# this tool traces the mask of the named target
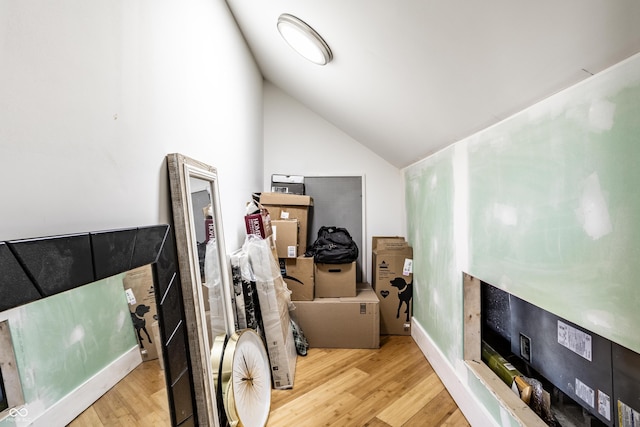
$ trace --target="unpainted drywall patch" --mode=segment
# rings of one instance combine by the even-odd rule
[[[610,330],[612,329],[615,322],[614,316],[610,313],[602,310],[587,310],[584,315],[588,322],[597,326],[603,328]]]
[[[508,226],[514,226],[518,224],[518,213],[515,207],[504,204],[498,203],[494,203],[493,210],[493,215],[495,219]]]
[[[588,117],[588,122],[592,130],[600,132],[602,131],[609,130],[613,127],[616,107],[613,103],[606,100],[594,100],[589,108]]]
[[[597,173],[593,173],[585,180],[582,195],[580,199],[580,205],[576,211],[577,218],[587,235],[591,237],[593,240],[597,240],[609,234],[612,230],[612,226],[607,204],[601,187]]]
[[[85,332],[84,328],[80,325],[76,325],[78,326],[74,327],[70,334],[69,339],[69,344],[70,346],[77,343],[82,341],[83,340],[85,336]]]
[[[431,237],[430,254],[432,264],[433,263],[437,261],[438,253],[438,240],[436,236]]]
[[[121,331],[125,325],[130,328],[130,324],[127,321],[129,320],[131,316],[129,312],[124,311],[120,311],[117,317],[116,323],[117,325],[116,331]]]

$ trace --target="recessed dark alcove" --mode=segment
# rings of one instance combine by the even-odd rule
[[[464,357],[469,369],[491,389],[502,403],[523,425],[532,426],[555,425],[565,427],[601,426],[630,427],[640,420],[640,354],[596,334],[501,289],[467,274],[463,274],[465,325],[465,340]],[[530,382],[545,392],[554,418],[544,420],[533,412],[531,405],[523,405],[522,381],[515,382],[515,377],[535,380]]]
[[[142,266],[151,265],[154,279],[154,289],[158,313],[167,392],[172,426],[198,426],[193,385],[193,374],[190,361],[188,339],[173,230],[167,225],[139,227],[0,242],[0,312],[82,286]]]
[[[567,427],[632,426],[626,420],[639,419],[640,394],[640,355],[611,341],[488,283],[465,275],[465,301],[474,301],[479,311],[478,315],[479,339],[475,342],[482,347],[481,362],[486,365],[519,397],[524,398],[523,388],[528,384],[539,397],[544,393],[547,410],[540,411],[534,404],[529,404],[547,425]],[[471,326],[468,331],[465,327],[465,335],[474,330]],[[478,361],[476,352],[472,360]]]

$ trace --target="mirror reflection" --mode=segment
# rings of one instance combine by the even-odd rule
[[[117,314],[117,319],[122,321],[122,327],[116,329],[106,316],[106,311],[100,315],[105,331],[109,331],[109,347],[117,347],[116,338],[126,330],[130,330],[132,339],[137,343],[137,349],[132,350],[140,353],[141,362],[90,406],[69,423],[67,427],[81,427],[89,425],[102,425],[107,423],[130,422],[151,422],[157,426],[171,426],[170,408],[168,404],[164,364],[158,319],[158,309],[155,298],[155,290],[156,284],[151,265],[146,265],[88,284],[82,290],[74,289],[64,293],[71,298],[84,298],[70,296],[82,292],[97,292],[101,289],[120,289],[112,294],[114,300],[109,300],[109,292],[100,292],[102,302]],[[110,409],[121,406],[122,395],[135,395],[140,406],[121,409],[116,416],[108,417]],[[125,295],[123,300],[121,292]]]
[[[189,179],[191,191],[192,215],[193,228],[197,250],[199,272],[202,288],[204,309],[207,321],[208,338],[210,345],[216,337],[223,334],[228,335],[236,330],[229,330],[225,317],[223,285],[221,266],[222,262],[219,247],[216,231],[217,227],[214,217],[211,182],[191,176]]]

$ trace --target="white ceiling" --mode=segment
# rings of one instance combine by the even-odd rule
[[[544,0],[529,2],[514,0],[305,0],[226,0],[265,78],[395,166],[404,167],[444,147],[503,119],[640,51],[640,0]],[[320,33],[332,49],[334,60],[326,66],[315,65],[295,53],[281,38],[275,25],[281,12],[296,15]]]

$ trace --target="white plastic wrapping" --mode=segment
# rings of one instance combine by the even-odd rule
[[[290,293],[281,275],[280,270],[268,241],[253,235],[248,235],[242,249],[247,253],[249,262],[255,279],[267,348],[271,364],[273,385],[277,389],[287,389],[293,387],[297,354],[289,314],[289,308],[291,304]]]
[[[226,334],[226,326],[224,310],[224,305],[220,266],[220,261],[216,239],[214,238],[208,241],[206,247],[204,270],[205,270],[205,286],[209,288],[209,308],[211,329],[212,337],[222,334]]]

